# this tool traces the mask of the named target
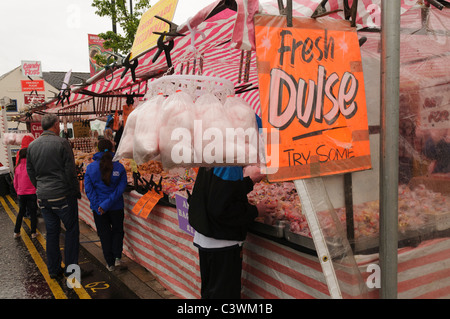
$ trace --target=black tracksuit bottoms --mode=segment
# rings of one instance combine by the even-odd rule
[[[199,248],[199,257],[201,280],[201,299],[240,299],[241,295],[241,283],[242,261],[242,247],[238,245],[234,245],[234,246],[216,249],[209,249]]]

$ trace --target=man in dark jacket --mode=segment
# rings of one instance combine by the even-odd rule
[[[201,298],[206,299],[239,299],[241,292],[242,246],[247,234],[248,227],[258,215],[273,211],[274,207],[262,203],[255,206],[249,204],[247,194],[253,190],[253,184],[260,181],[264,176],[253,171],[251,176],[244,176],[242,167],[229,167],[199,168],[192,194],[189,199],[189,223],[195,229],[194,244],[199,250],[200,271],[202,284],[201,289]]]
[[[42,119],[41,124],[44,131],[39,138],[35,140],[29,145],[27,153],[27,171],[32,183],[36,188],[38,204],[45,221],[47,235],[46,236],[47,266],[50,277],[55,278],[63,274],[64,270],[61,266],[61,255],[59,241],[61,228],[59,223],[63,222],[65,229],[64,261],[66,266],[78,264],[79,248],[79,233],[77,196],[80,199],[80,191],[75,166],[74,155],[69,143],[66,139],[59,137],[60,129],[58,116],[52,114],[47,114]]]

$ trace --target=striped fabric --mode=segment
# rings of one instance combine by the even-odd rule
[[[381,23],[381,0],[359,0],[357,10],[356,23],[358,29],[362,27],[380,27]],[[304,17],[311,17],[314,12],[322,0],[293,0],[293,16]],[[325,6],[326,11],[328,12],[340,9],[341,11],[328,15],[328,17],[339,19],[345,19],[343,10],[344,8],[343,0],[328,0]],[[264,13],[274,15],[279,15],[279,11],[277,1],[269,0],[260,0]],[[417,3],[417,0],[401,0],[401,14],[404,13]],[[350,7],[354,1],[349,1],[349,5]]]
[[[207,20],[203,21],[218,2],[211,4],[191,19],[192,26],[184,24],[179,29],[187,36],[174,38],[174,48],[171,52],[174,70],[178,73],[183,69],[184,74],[187,70],[187,64],[189,61],[189,74],[198,73],[199,59],[203,55],[203,75],[222,77],[231,81],[237,86],[243,84],[243,75],[239,73],[241,61],[241,50],[255,50],[254,37],[253,15],[258,12],[268,14],[279,15],[277,1],[237,0],[238,12],[227,9]],[[121,79],[123,68],[119,68],[111,75],[104,76],[103,72],[95,76],[93,83],[84,88],[91,92],[102,94],[118,91],[130,86],[132,82],[130,71]],[[151,62],[158,49],[155,47],[139,58],[139,65],[136,71],[137,78],[145,78],[163,74],[166,70],[167,64],[164,54],[161,54],[155,63]],[[357,21],[358,27],[371,26],[379,26],[381,0],[361,0],[358,9]],[[76,111],[79,103],[84,103],[84,110],[93,111],[92,99],[88,96],[79,93],[80,88],[73,88],[73,92],[69,100],[71,105],[56,106],[56,100],[48,105],[49,110],[53,108],[53,112],[62,109]],[[293,0],[293,16],[299,16],[310,17],[322,0]],[[258,90],[253,90],[239,95],[247,101],[253,108],[256,114],[261,115],[260,110]],[[247,83],[255,89],[258,85],[255,53],[252,51]],[[343,1],[331,0],[326,5],[327,11],[342,9]],[[416,0],[402,0],[401,13],[405,12],[415,4]],[[191,43],[191,38],[188,27],[197,32],[195,36],[195,44]],[[338,19],[344,19],[343,12],[338,12],[329,16]],[[125,93],[144,92],[135,86]],[[125,102],[124,98],[116,98],[120,100],[113,103],[121,105]],[[196,70],[192,68],[196,59]]]
[[[141,196],[133,191],[125,194],[125,231],[124,250],[125,254],[151,272],[163,286],[180,298],[193,299],[200,298],[200,278],[197,249],[192,245],[192,237],[179,229],[176,209],[172,208],[156,206],[147,219],[132,214],[131,210]],[[250,233],[244,245],[242,281],[242,297],[249,299],[325,299],[330,298],[324,275],[317,257],[302,253],[289,247]],[[423,242],[417,247],[406,247],[398,250],[398,297],[406,299],[421,298],[450,298],[450,238],[443,238]],[[357,256],[358,266],[365,282],[372,273],[367,271],[368,264],[378,264],[377,254],[368,256]],[[89,208],[89,203],[84,194],[79,203],[79,218],[95,229],[92,213]],[[344,266],[336,269],[339,273],[339,277],[345,290],[356,291],[353,277]],[[379,298],[379,288],[370,288],[367,297],[373,299]],[[353,293],[343,292],[343,298],[361,298]]]

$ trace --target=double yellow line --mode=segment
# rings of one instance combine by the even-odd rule
[[[63,290],[59,284],[56,280],[50,278],[47,268],[46,264],[37,250],[35,246],[26,232],[22,227],[21,230],[21,236],[30,254],[43,276],[56,299],[67,299],[67,297]],[[6,212],[14,224],[16,221],[16,217],[9,207],[4,198],[5,197],[0,196],[0,201]],[[73,288],[75,292],[76,292],[80,299],[91,299],[91,297],[80,284],[80,288]],[[46,249],[46,244],[44,238],[40,232],[36,230],[37,237],[36,238],[44,249]],[[19,210],[19,208],[13,199],[8,195],[6,197],[17,213]],[[25,223],[30,227],[30,221],[25,219]]]

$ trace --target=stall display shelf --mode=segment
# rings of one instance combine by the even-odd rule
[[[260,182],[254,186],[254,191],[249,194],[249,201],[254,204],[263,201],[277,203],[276,212],[264,218],[260,217],[250,226],[250,230],[258,234],[266,235],[270,238],[283,239],[292,244],[314,251],[315,249],[306,220],[303,215],[300,201],[292,182],[274,183]],[[416,245],[420,241],[447,236],[450,228],[450,213],[448,209],[450,205],[450,200],[447,195],[432,191],[417,184],[411,189],[402,184],[399,188],[400,199],[399,244],[402,248],[409,245]],[[169,172],[164,171],[161,162],[156,160],[137,166],[143,178],[149,181],[152,175],[154,181],[158,181],[162,177],[163,192],[167,195],[168,206],[176,207],[175,194],[187,197],[186,191],[192,191],[195,181],[196,173],[194,169],[178,168]],[[356,253],[377,252],[379,244],[378,229],[378,201],[373,201],[354,206],[355,232],[356,238],[350,242]],[[130,160],[121,160],[127,171],[129,185],[133,184]],[[338,208],[337,214],[344,227],[346,226],[345,208]],[[79,161],[83,160],[86,167],[92,159],[93,153],[83,154]],[[413,214],[410,205],[417,206]]]
[[[130,211],[142,195],[132,191],[125,194],[125,241],[124,253],[152,273],[163,286],[180,298],[195,299],[200,298],[200,277],[198,261],[198,252],[192,243],[193,237],[179,229],[176,208],[157,206],[146,219],[135,215]],[[317,256],[279,243],[284,239],[274,240],[250,232],[244,245],[243,255],[242,298],[249,299],[329,299],[330,295]],[[399,298],[450,298],[450,275],[446,266],[450,261],[449,238],[438,238],[420,242],[413,246],[399,248],[399,280],[398,284]],[[367,280],[372,273],[367,267],[372,264],[378,264],[378,254],[355,256],[363,278]],[[92,212],[89,208],[89,202],[84,193],[79,203],[80,219],[95,229]],[[379,288],[369,288],[368,298],[375,299],[379,298]],[[344,291],[343,298],[359,298]],[[348,281],[345,285],[354,286],[354,282]],[[433,283],[439,277],[440,286]],[[339,269],[344,272],[349,270]]]

